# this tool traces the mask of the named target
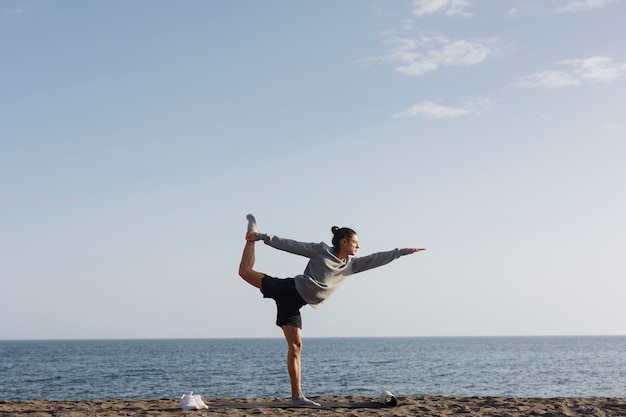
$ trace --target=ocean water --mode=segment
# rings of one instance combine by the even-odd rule
[[[303,373],[302,385],[306,395],[376,395],[385,389],[397,395],[438,395],[533,397],[626,397],[626,336],[606,337],[466,337],[432,338],[313,338],[304,340],[302,361]],[[283,339],[195,339],[186,340],[0,341],[0,400],[51,399],[98,399],[113,398],[130,399],[173,398],[191,390],[205,397],[287,397],[290,391],[286,365],[286,345]]]

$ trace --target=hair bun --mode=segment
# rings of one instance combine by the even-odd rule
[[[334,227],[331,227],[331,231],[333,234],[333,235],[337,233],[338,232],[340,228],[336,226],[332,226]]]

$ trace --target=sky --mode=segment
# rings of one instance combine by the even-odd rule
[[[356,229],[362,255],[404,247],[424,247],[428,249],[352,277],[318,309],[303,307],[303,337],[624,335],[626,276],[626,37],[625,0],[474,0],[210,1],[116,0],[101,2],[34,0],[0,0],[0,288],[0,339],[50,339],[283,337],[275,322],[275,305],[237,275],[248,213],[255,213],[263,232],[301,241],[331,243],[331,225]],[[307,259],[256,244],[256,270],[278,277],[290,277],[303,272]]]

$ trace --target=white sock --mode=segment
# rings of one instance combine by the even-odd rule
[[[260,228],[255,218],[252,214],[248,214],[246,217],[248,221],[248,226],[247,230],[249,231],[253,231],[258,233],[260,232]]]
[[[301,397],[293,398],[291,400],[291,405],[294,406],[312,406],[319,407],[322,405],[318,403],[308,399],[306,397],[302,396]]]

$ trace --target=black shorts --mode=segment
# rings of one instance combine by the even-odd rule
[[[292,278],[281,279],[272,277],[265,275],[262,280],[261,292],[265,298],[271,298],[275,300],[277,308],[277,312],[276,325],[280,327],[284,325],[290,325],[302,329],[302,324],[300,308],[307,304],[297,291],[295,285],[295,280]]]

